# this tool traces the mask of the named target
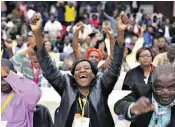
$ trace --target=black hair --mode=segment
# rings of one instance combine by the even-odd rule
[[[133,51],[131,49],[126,47],[128,50],[128,55]]]
[[[78,59],[73,63],[71,71],[71,74],[74,76],[75,69],[78,63],[83,62],[81,61],[85,61],[89,62],[89,63],[91,67],[91,69],[95,76],[96,74],[97,76],[98,69],[96,65],[88,60],[84,58],[82,59]]]
[[[106,44],[105,44],[104,40],[97,40],[96,44],[94,48],[99,49],[99,47],[100,43],[104,42],[105,46],[104,51],[107,52]]]
[[[53,51],[54,47],[52,43],[49,41],[45,41],[44,44],[47,42],[50,42],[51,46],[51,51]]]

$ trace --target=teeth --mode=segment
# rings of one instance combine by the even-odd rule
[[[87,78],[87,76],[85,75],[81,75],[80,78]]]

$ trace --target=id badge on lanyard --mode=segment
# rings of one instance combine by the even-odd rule
[[[73,127],[89,127],[90,122],[90,118],[84,117],[85,113],[85,106],[87,103],[87,99],[88,95],[87,95],[84,102],[84,105],[82,104],[80,96],[78,99],[78,102],[80,106],[80,108],[82,112],[81,116],[80,114],[75,114],[74,120],[72,126]]]
[[[74,119],[72,126],[73,127],[89,127],[90,119],[91,118],[81,117],[79,113],[79,117],[75,117],[78,115],[76,113]]]

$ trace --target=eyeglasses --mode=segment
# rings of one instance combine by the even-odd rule
[[[163,89],[165,88],[157,88],[153,87],[153,90],[156,94],[161,95],[165,93]],[[170,93],[175,92],[175,85],[171,86],[173,85],[170,86],[166,88]]]
[[[148,58],[153,56],[146,54],[148,55],[140,55],[139,57],[143,58],[148,57]]]

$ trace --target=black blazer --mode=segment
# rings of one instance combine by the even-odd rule
[[[43,74],[49,82],[61,97],[61,101],[60,105],[59,110],[55,115],[54,127],[65,127],[66,122],[72,106],[74,102],[78,93],[77,85],[75,80],[74,77],[68,74],[62,74],[59,69],[55,67],[52,63],[52,61],[48,53],[44,47],[39,51],[37,51],[36,45],[35,47],[35,52],[40,65],[43,72]],[[113,55],[108,67],[102,75],[98,76],[96,76],[95,80],[91,85],[91,89],[89,95],[89,101],[91,101],[97,115],[97,118],[100,124],[100,127],[114,127],[114,124],[111,113],[107,104],[108,96],[111,92],[119,76],[120,72],[123,55],[123,49],[125,48],[120,48],[116,42],[114,49]]]
[[[142,85],[142,84],[144,85],[145,84],[144,77],[144,72],[142,67],[140,66],[138,66],[128,71],[125,77],[123,85],[122,90],[132,90],[132,87],[137,84],[138,86],[138,84]],[[148,85],[151,81],[151,72],[148,78]],[[153,65],[152,68],[154,68]]]
[[[132,93],[130,93],[130,94],[126,96],[122,99],[116,102],[114,106],[114,110],[117,115],[124,114],[126,119],[132,122],[130,126],[131,127],[148,127],[149,124],[152,117],[152,113],[154,112],[149,112],[142,115],[137,116],[135,119],[129,119],[127,115],[128,109],[131,103],[135,102],[142,96],[144,96],[148,98],[152,101],[152,89],[151,84],[145,84],[143,85],[135,85],[133,88]],[[174,105],[171,109],[171,123],[175,118],[175,107]]]

